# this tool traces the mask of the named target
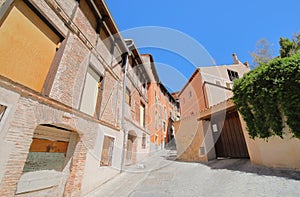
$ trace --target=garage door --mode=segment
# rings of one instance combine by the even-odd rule
[[[224,120],[224,125],[222,125],[223,121],[221,119],[219,120],[212,120],[212,129],[214,134],[215,146],[216,153],[217,157],[221,157],[242,158],[249,158],[248,152],[244,136],[242,130],[240,121],[238,113],[236,111],[229,113],[226,114],[225,122]]]

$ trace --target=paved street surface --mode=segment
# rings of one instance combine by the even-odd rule
[[[126,172],[122,173],[103,185],[99,187],[87,196],[96,196],[103,197],[114,196],[118,197],[122,196],[141,197],[179,196],[177,197],[188,196],[242,196],[290,196],[295,197],[300,196],[300,171],[282,170],[277,170],[258,166],[254,166],[250,164],[249,160],[237,159],[233,159],[215,160],[206,165],[198,163],[192,163],[173,161],[176,152],[172,151],[162,151],[157,153],[144,163],[144,168],[140,165],[131,166],[126,168]]]

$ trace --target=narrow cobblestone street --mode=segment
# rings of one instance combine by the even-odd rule
[[[238,159],[229,159],[213,161],[206,165],[198,163],[190,163],[173,161],[175,152],[171,151],[163,151],[156,154],[144,163],[145,168],[141,169],[136,166],[128,167],[124,173],[117,176],[110,181],[98,188],[87,196],[165,196],[300,196],[300,171],[271,169],[259,166],[251,165],[249,160]]]

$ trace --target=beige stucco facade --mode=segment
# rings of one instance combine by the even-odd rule
[[[252,163],[266,166],[271,167],[287,168],[296,169],[300,169],[300,155],[299,151],[300,143],[300,139],[294,138],[286,125],[283,130],[284,134],[283,139],[277,136],[273,136],[268,139],[250,139],[248,132],[246,128],[246,123],[240,114],[240,118],[248,149],[250,157]]]
[[[213,131],[211,121],[205,119],[212,117],[217,114],[224,113],[225,116],[226,111],[235,111],[233,100],[229,100],[202,111],[196,116],[192,116],[181,120],[175,123],[176,127],[176,138],[178,155],[177,159],[180,160],[187,161],[208,162],[209,160],[216,159],[215,141],[213,137]],[[242,131],[245,139],[250,160],[252,164],[263,165],[269,167],[293,169],[300,169],[300,155],[298,150],[300,146],[300,139],[294,138],[290,132],[288,127],[284,127],[284,134],[283,139],[277,136],[273,136],[268,139],[251,139],[248,133],[247,126],[241,115],[239,113],[239,120],[241,124]]]

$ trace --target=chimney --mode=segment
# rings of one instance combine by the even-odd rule
[[[244,64],[246,67],[250,67],[249,63],[248,62],[244,62]]]
[[[234,64],[239,64],[239,61],[237,56],[234,52],[232,55],[234,62]]]

